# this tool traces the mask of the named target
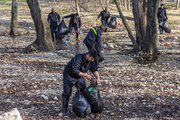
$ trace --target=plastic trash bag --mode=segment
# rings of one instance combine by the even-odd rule
[[[102,112],[104,107],[100,94],[100,92],[99,92],[97,83],[93,82],[92,81],[90,86],[86,88],[85,92],[83,93],[89,103],[90,103],[91,107],[91,112],[94,113],[101,113]]]
[[[62,20],[58,27],[56,31],[57,31],[57,36],[58,40],[62,40],[65,36],[66,35],[68,34],[68,29],[64,21],[65,20]]]
[[[161,22],[160,21],[159,26],[163,28],[165,23],[166,22]]]
[[[118,18],[114,17],[111,17],[109,24],[109,27],[115,29],[117,25],[117,20],[116,19]]]
[[[58,40],[62,40],[65,36],[66,35],[62,35],[58,34]]]
[[[83,118],[90,115],[91,113],[91,107],[89,103],[88,102],[79,89],[78,88],[73,99],[73,111],[76,115],[78,117],[82,117]]]
[[[58,27],[58,34],[64,35],[68,33],[68,29],[64,21],[65,20],[62,20]]]
[[[167,33],[171,33],[170,25],[169,25],[168,21],[163,21],[165,22],[160,22],[159,25],[162,29],[163,27],[163,30]]]
[[[171,33],[170,25],[169,24],[167,20],[164,24],[163,30],[167,33]]]

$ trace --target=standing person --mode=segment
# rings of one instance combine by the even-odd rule
[[[67,16],[63,17],[66,18],[70,18],[69,27],[69,31],[68,29],[69,32],[69,36],[68,34],[69,38],[71,33],[72,33],[72,29],[74,28],[76,32],[76,40],[78,40],[80,32],[80,29],[82,25],[81,20],[81,18],[80,18],[78,13],[74,14],[71,14]],[[67,42],[69,42],[69,39],[67,39]]]
[[[163,25],[166,21],[168,18],[166,12],[166,7],[165,9],[164,4],[161,4],[160,8],[158,10],[158,16],[157,14],[159,24],[159,28],[160,34],[163,34]]]
[[[107,7],[105,7],[105,10],[101,11],[98,17],[97,18],[98,20],[101,16],[101,20],[102,24],[104,24],[108,25],[108,20],[110,17],[110,12],[109,12]]]
[[[56,37],[57,40],[57,34],[56,27],[57,29],[59,22],[60,24],[60,16],[57,12],[56,13],[54,8],[53,7],[52,9],[52,13],[51,11],[48,15],[47,21],[48,19],[48,24],[50,21],[50,26],[53,43],[54,42]],[[54,35],[55,33],[55,38],[54,39]]]
[[[72,92],[72,88],[74,85],[82,91],[86,88],[86,83],[84,78],[89,79],[87,80],[91,80],[94,78],[86,72],[89,70],[93,73],[97,80],[98,85],[100,82],[100,77],[98,71],[97,64],[93,61],[96,59],[96,55],[97,56],[95,51],[89,51],[88,53],[82,54],[78,54],[74,57],[71,60],[66,66],[63,73],[63,87],[62,102],[63,112],[63,116],[67,116],[68,110],[67,111],[68,106],[69,98],[70,97]]]
[[[96,53],[100,53],[102,54],[104,53],[103,50],[101,38],[101,35],[102,31],[106,31],[107,29],[107,25],[105,24],[102,25],[97,27],[92,27],[94,28],[90,29],[86,37],[83,42],[84,42],[84,43],[89,51],[92,50],[96,50]],[[99,63],[97,60],[96,62],[99,64]]]

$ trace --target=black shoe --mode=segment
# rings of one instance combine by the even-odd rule
[[[67,116],[68,112],[68,111],[66,107],[63,111],[63,116]]]
[[[98,68],[104,68],[104,66],[102,65],[98,65]]]

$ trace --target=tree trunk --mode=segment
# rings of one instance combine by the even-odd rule
[[[100,0],[100,1],[103,11],[105,8],[102,0]]]
[[[180,9],[179,8],[179,0],[176,0],[176,10]]]
[[[120,16],[120,18],[121,18],[123,23],[125,27],[132,42],[134,47],[135,51],[138,51],[139,50],[138,45],[132,34],[132,32],[127,22],[126,21],[126,20],[121,10],[117,1],[118,0],[114,0],[115,3],[119,12]]]
[[[18,13],[18,0],[12,0],[12,4],[11,15],[11,26],[10,35],[15,36],[19,35],[18,34],[18,19],[17,21]]]
[[[75,0],[76,11],[79,15],[79,7],[78,0]]]
[[[145,49],[143,49],[145,44],[144,42],[145,42],[146,31],[145,24],[145,14],[143,10],[143,4],[138,0],[133,0],[133,12],[135,25],[136,35],[136,40],[139,46],[140,50],[144,51],[143,50]]]
[[[119,4],[120,8],[122,8],[122,4],[121,0],[119,0]]]
[[[127,3],[127,8],[130,12],[131,8],[131,0],[128,0]]]
[[[156,47],[157,39],[157,14],[158,10],[159,0],[143,0],[143,4],[141,0],[133,0],[133,12],[135,25],[136,33],[136,37],[139,47],[141,51],[144,55],[145,56],[141,56],[147,60],[153,60],[157,59],[157,45]]]
[[[35,42],[34,42],[30,45],[24,49],[24,52],[42,51],[54,51],[55,49],[54,45],[52,41],[50,29],[49,25],[44,14],[43,15],[39,6],[38,0],[27,0],[28,6],[29,6],[32,18],[33,19],[36,30],[36,34],[37,38],[36,38]]]
[[[149,54],[153,56],[151,57],[156,57],[157,53],[157,48],[156,44],[157,40],[157,16],[158,8],[159,0],[148,0],[147,7],[147,24],[146,31],[149,31],[146,34],[146,45],[145,43],[146,52],[151,53]]]
[[[127,10],[127,0],[123,0],[125,10]]]

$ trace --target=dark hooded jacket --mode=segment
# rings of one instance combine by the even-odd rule
[[[71,59],[71,60],[66,66],[63,73],[63,80],[64,84],[69,84],[67,83],[73,84],[71,83],[78,81],[76,80],[81,79],[81,77],[79,75],[80,72],[86,73],[89,70],[93,73],[97,71],[98,71],[97,63],[95,62],[88,62],[86,59],[86,54],[79,54],[77,55]]]

